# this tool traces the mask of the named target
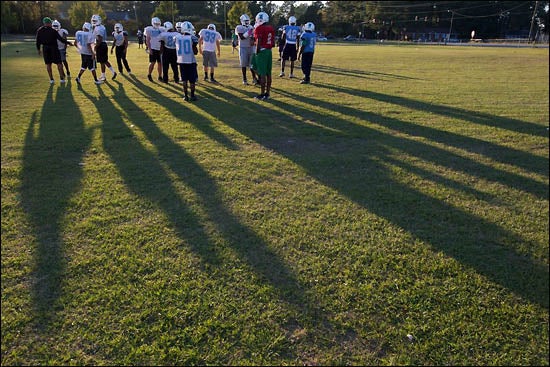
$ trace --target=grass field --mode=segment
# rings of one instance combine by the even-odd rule
[[[183,102],[181,86],[147,81],[147,55],[133,43],[127,55],[135,76],[125,75],[96,87],[89,71],[84,74],[81,88],[74,83],[50,86],[42,59],[37,54],[32,40],[1,42],[2,261],[1,365],[549,365],[549,50],[544,49],[318,44],[311,85],[300,85],[299,79],[279,78],[275,61],[272,100],[254,101],[258,87],[242,85],[237,53],[224,44],[216,75],[219,85],[202,82],[201,68],[196,103]],[[78,71],[81,59],[74,49],[68,51],[73,78]]]

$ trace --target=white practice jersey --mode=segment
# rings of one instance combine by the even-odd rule
[[[243,35],[248,34],[248,37],[244,39],[238,38],[239,47],[241,48],[248,47],[252,47],[254,44],[254,40],[253,35],[254,27],[251,25],[246,26],[242,25],[238,25],[235,30],[235,33],[238,37],[239,33],[242,33]]]
[[[196,59],[195,55],[193,51],[193,44],[198,44],[198,39],[196,36],[187,34],[183,35],[181,33],[174,37],[176,46],[177,62],[179,64],[189,64],[196,63]]]
[[[92,55],[92,50],[88,47],[88,43],[89,44],[95,43],[95,37],[92,32],[90,32],[79,30],[81,31],[77,31],[75,35],[75,39],[77,43],[77,48],[80,54],[87,55]]]
[[[161,33],[165,31],[164,27],[154,28],[153,26],[149,26],[145,28],[145,35],[147,40],[150,44],[150,48],[153,50],[160,50],[160,37]]]
[[[115,30],[112,34],[114,39],[115,46],[120,46],[124,45],[125,36],[126,38],[128,35],[126,31],[116,32]]]
[[[203,41],[202,50],[205,51],[216,52],[217,48],[216,45],[216,41],[220,41],[223,39],[220,33],[216,31],[207,29],[202,29],[199,33],[199,37],[202,37]]]
[[[68,36],[69,34],[67,30],[63,28],[62,28],[58,30],[59,35],[64,38]],[[58,40],[57,39],[58,49],[61,50],[62,50],[66,48],[68,46],[62,42]]]
[[[101,34],[103,38],[103,41],[107,42],[107,33],[106,29],[104,25],[101,24],[94,27],[93,32],[94,37],[95,37],[99,34]]]
[[[178,35],[180,35],[180,33],[176,31],[165,31],[160,34],[160,40],[164,42],[164,46],[169,49],[176,49],[176,43],[174,38]]]

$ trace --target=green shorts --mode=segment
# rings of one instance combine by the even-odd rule
[[[272,75],[272,53],[271,49],[265,49],[257,53],[255,57],[255,69],[259,76]]]

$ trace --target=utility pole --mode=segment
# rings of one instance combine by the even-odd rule
[[[534,22],[535,17],[538,5],[538,1],[535,1],[535,4],[533,14],[532,16],[530,29],[529,34],[528,42],[530,43],[531,41],[532,34],[533,30]]]
[[[454,11],[450,10],[448,10],[449,13],[450,11],[452,15],[450,25],[449,34],[447,39],[449,43],[450,41],[452,31],[452,27],[454,15]]]

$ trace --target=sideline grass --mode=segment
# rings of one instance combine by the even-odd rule
[[[33,42],[2,42],[2,365],[205,365],[346,365],[549,365],[548,158],[548,49],[474,48],[319,44],[310,86],[300,85],[297,79],[280,79],[275,65],[272,101],[253,101],[258,88],[242,86],[237,56],[224,44],[216,77],[222,85],[198,83],[196,104],[182,102],[180,88],[146,81],[147,55],[132,43],[128,57],[135,77],[122,76],[96,88],[88,71],[81,85],[49,86],[42,59],[36,55]],[[79,55],[71,49],[69,59],[73,78],[78,71]]]

